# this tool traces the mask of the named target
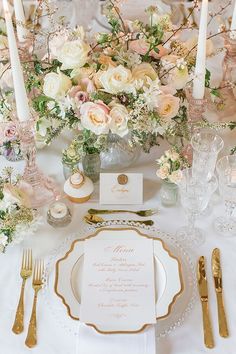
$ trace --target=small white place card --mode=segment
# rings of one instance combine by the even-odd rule
[[[85,242],[84,264],[80,319],[83,323],[95,325],[96,329],[102,332],[135,332],[141,330],[145,325],[156,323],[155,306],[154,262],[153,251],[153,240],[146,239],[140,240],[124,240],[120,241],[110,240],[94,240],[92,239]]]
[[[100,204],[133,205],[139,205],[143,204],[143,174],[137,173],[128,173],[124,174],[110,173],[100,173]]]

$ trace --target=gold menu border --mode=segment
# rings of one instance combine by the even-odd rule
[[[70,307],[66,302],[66,301],[62,294],[59,293],[57,287],[58,289],[59,269],[59,264],[68,258],[69,254],[73,251],[76,243],[78,242],[82,242],[88,239],[95,237],[102,231],[131,231],[129,230],[135,231],[142,237],[155,240],[159,240],[162,244],[163,247],[170,257],[176,260],[178,265],[181,287],[180,292],[176,293],[168,307],[168,311],[166,315],[155,318],[158,320],[167,318],[170,314],[173,306],[179,296],[183,293],[184,289],[184,285],[182,273],[182,268],[180,260],[175,256],[171,252],[167,247],[162,239],[158,238],[148,235],[144,234],[135,228],[100,228],[94,233],[88,236],[83,239],[77,239],[73,241],[70,248],[67,252],[63,258],[59,259],[56,263],[56,268],[55,281],[54,290],[56,294],[62,301],[65,306],[66,306],[68,314],[72,319],[76,320],[80,320],[79,318],[72,315]],[[102,334],[130,334],[139,333],[143,331],[146,327],[151,324],[146,324],[141,328],[135,331],[102,331],[97,328],[96,325],[89,323],[86,324],[92,327],[98,332]]]

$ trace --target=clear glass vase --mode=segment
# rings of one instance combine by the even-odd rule
[[[108,139],[108,146],[107,150],[101,153],[101,169],[107,171],[116,172],[120,172],[125,169],[131,166],[137,159],[139,155],[140,149],[136,146],[131,146],[129,142],[129,138],[127,137],[122,138],[115,134],[109,134]]]
[[[174,206],[177,204],[178,198],[178,186],[174,183],[171,182],[167,180],[163,180],[162,186],[161,189],[161,201],[163,206],[168,207]]]
[[[99,180],[101,168],[101,161],[100,154],[96,153],[92,153],[94,154],[86,154],[82,159],[82,163],[84,174],[88,177],[94,182],[96,182]]]

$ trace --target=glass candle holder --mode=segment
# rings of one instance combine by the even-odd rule
[[[55,228],[64,227],[70,224],[70,223],[72,219],[72,213],[67,201],[64,199],[59,199],[51,204],[48,209],[47,216],[47,220],[48,224],[49,224]]]

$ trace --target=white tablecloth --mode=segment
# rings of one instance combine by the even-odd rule
[[[235,354],[236,338],[236,306],[235,302],[236,286],[235,264],[236,238],[221,238],[215,234],[212,224],[214,218],[223,211],[222,205],[218,204],[211,215],[200,220],[199,224],[204,230],[207,241],[202,247],[197,248],[192,251],[192,258],[195,263],[200,255],[206,255],[208,263],[208,272],[210,296],[210,308],[212,315],[216,346],[211,352],[215,354]],[[93,199],[90,203],[76,206],[72,224],[65,229],[54,229],[45,223],[35,236],[20,245],[13,248],[9,248],[6,254],[0,255],[0,354],[27,354],[30,350],[24,346],[26,333],[17,336],[12,333],[11,329],[14,319],[16,307],[18,300],[20,286],[19,267],[23,247],[32,247],[35,257],[47,258],[50,253],[69,235],[75,232],[81,225],[83,216],[89,207],[98,207],[98,202]],[[145,202],[143,208],[160,208],[160,213],[153,218],[157,226],[164,231],[175,234],[176,230],[185,223],[185,216],[181,207],[165,208],[161,206],[159,195],[160,184],[155,175],[156,168],[154,159],[160,154],[161,148],[155,148],[150,155],[145,155],[129,172],[143,172],[145,180],[144,187]],[[43,297],[39,295],[38,318],[38,346],[31,351],[37,354],[80,354],[79,347],[75,337],[64,330],[56,320],[51,311],[46,307]],[[200,302],[198,301],[194,309],[186,322],[167,337],[160,340],[157,344],[158,354],[194,354],[207,352],[203,344],[202,322]],[[230,339],[223,339],[218,336],[218,329],[216,299],[210,269],[210,258],[211,250],[215,247],[219,247],[222,253],[222,257],[226,310],[228,315],[230,334]],[[64,180],[60,160],[60,151],[66,140],[61,139],[50,148],[40,152],[38,157],[39,165],[52,176],[62,185]],[[27,326],[30,314],[33,294],[30,283],[27,284],[25,297],[26,303],[25,322]],[[6,165],[6,161],[0,157],[0,168]],[[13,164],[17,168],[22,169],[23,162]],[[129,354],[136,354],[134,351]]]

